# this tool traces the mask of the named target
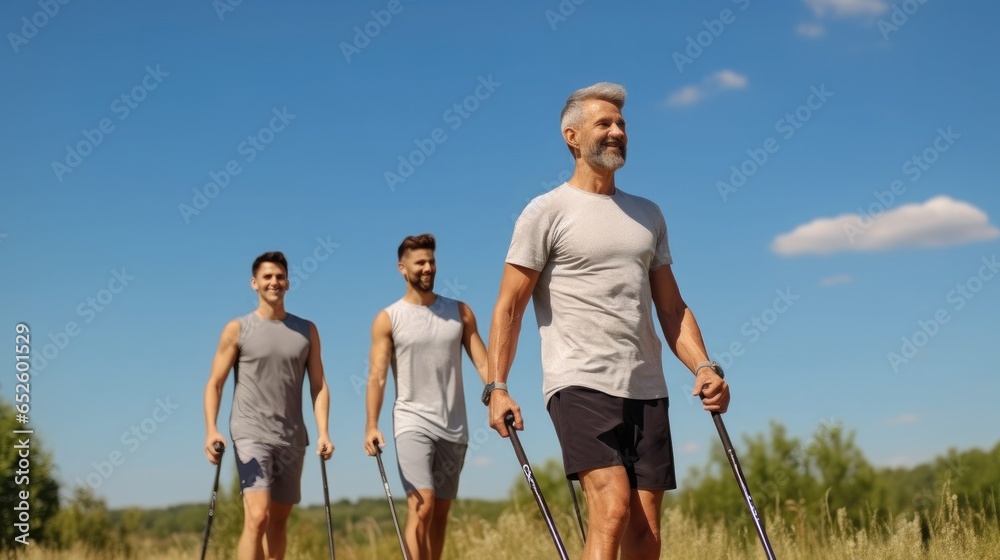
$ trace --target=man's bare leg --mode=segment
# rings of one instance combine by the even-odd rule
[[[411,560],[432,560],[432,555],[430,536],[430,529],[434,511],[435,501],[433,491],[429,489],[419,489],[407,494],[408,512],[404,533],[404,537]]]
[[[263,539],[267,530],[270,501],[270,493],[268,489],[261,490],[248,490],[243,492],[244,518],[244,524],[238,547],[238,560],[264,560]]]
[[[435,498],[430,528],[431,560],[440,560],[442,555],[450,508],[452,501],[447,499],[439,499]]]
[[[630,498],[631,490],[625,469],[621,466],[611,466],[580,472],[580,480],[585,493],[589,515],[587,537],[582,557],[583,560],[605,560],[617,558],[623,536],[629,521]]]
[[[654,560],[660,558],[661,544],[660,525],[663,491],[631,490],[631,496],[629,521],[621,543],[622,560]]]
[[[285,555],[287,540],[287,522],[293,508],[293,504],[287,504],[271,501],[269,509],[269,519],[266,530],[265,537],[267,560],[283,560]]]

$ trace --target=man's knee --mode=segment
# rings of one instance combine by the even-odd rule
[[[258,499],[244,499],[244,529],[252,531],[262,533],[267,529],[269,520],[269,510],[267,501]]]
[[[588,510],[592,519],[593,530],[612,535],[622,535],[629,523],[630,509],[629,501],[625,499],[619,499],[615,496],[602,496],[594,506],[588,505]]]
[[[423,525],[428,525],[433,518],[435,510],[434,503],[435,501],[432,495],[428,496],[421,492],[413,492],[408,497],[408,502],[409,514],[415,517],[418,522]]]

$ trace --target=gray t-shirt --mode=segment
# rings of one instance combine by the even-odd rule
[[[302,404],[303,386],[310,345],[310,322],[289,313],[283,320],[268,320],[251,313],[240,318],[240,333],[238,345],[238,358],[234,367],[235,387],[230,423],[231,439],[247,438],[261,443],[301,447],[308,445],[308,435],[303,419]]]
[[[431,306],[418,305],[399,300],[385,309],[390,318],[393,343],[392,367],[395,382],[396,398],[393,410],[394,436],[411,431],[420,431],[437,438],[458,443],[468,443],[468,430],[462,378],[462,337],[464,329],[457,301],[439,296]]]
[[[566,183],[533,199],[517,219],[506,262],[541,272],[532,297],[541,339],[543,390],[546,403],[558,390],[571,386],[595,389],[613,396],[636,399],[656,399],[668,396],[661,360],[661,343],[654,329],[649,272],[653,268],[671,263],[664,217],[655,202],[617,190],[614,195],[603,195],[582,191]]]

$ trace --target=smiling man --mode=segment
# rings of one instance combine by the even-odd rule
[[[560,442],[566,476],[581,481],[589,507],[589,529],[583,555],[584,559],[658,558],[661,546],[660,515],[664,490],[676,488],[660,342],[653,323],[653,306],[669,347],[695,375],[694,394],[702,395],[705,410],[724,412],[729,404],[729,389],[716,362],[709,362],[697,321],[681,297],[672,272],[665,221],[657,204],[617,188],[614,174],[626,161],[628,139],[622,111],[627,93],[622,86],[604,82],[573,92],[560,116],[563,138],[576,163],[569,181],[532,200],[516,222],[491,323],[486,396],[491,426],[506,438],[505,414],[514,413],[516,429],[524,429],[520,408],[505,389],[526,305],[533,298],[541,342],[544,399]]]
[[[293,506],[301,500],[301,475],[308,436],[302,413],[303,380],[308,376],[317,429],[317,453],[328,461],[334,450],[328,432],[329,394],[323,371],[319,334],[314,324],[285,311],[284,299],[289,286],[287,260],[280,251],[261,254],[253,263],[250,286],[258,295],[258,307],[254,312],[229,322],[223,330],[205,391],[204,406],[206,425],[205,453],[212,464],[218,464],[220,457],[214,449],[216,442],[225,444],[225,439],[216,427],[222,391],[230,370],[234,370],[235,386],[230,424],[244,504],[244,525],[238,546],[238,560],[282,559],[285,555],[287,524]]]
[[[405,529],[405,543],[411,560],[440,560],[450,506],[456,495],[469,437],[461,367],[463,346],[476,367],[481,379],[485,383],[487,352],[479,334],[472,310],[465,303],[434,294],[436,240],[430,233],[406,237],[398,248],[398,269],[407,285],[403,297],[377,314],[372,326],[369,374],[366,401],[366,424],[364,450],[373,457],[386,442],[378,424],[390,363],[394,373],[396,398],[393,409],[393,425],[399,471],[407,494],[408,512]]]

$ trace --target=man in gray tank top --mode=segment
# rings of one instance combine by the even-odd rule
[[[662,368],[660,342],[654,327],[653,306],[670,350],[695,374],[694,394],[702,396],[705,410],[724,412],[729,404],[729,389],[717,364],[709,361],[697,322],[681,296],[673,274],[664,217],[655,203],[617,188],[614,173],[624,165],[628,140],[621,111],[627,93],[617,84],[601,83],[573,92],[562,111],[562,136],[575,160],[575,170],[568,182],[532,200],[516,221],[490,329],[488,397],[490,425],[503,437],[509,436],[503,416],[513,411],[516,429],[524,429],[520,409],[505,389],[525,308],[532,298],[541,338],[543,393],[561,445],[566,476],[582,481],[590,514],[583,558],[658,558],[661,548],[659,528],[663,492],[676,486],[667,412],[667,389]]]
[[[406,283],[406,292],[402,298],[377,314],[372,327],[372,340],[366,402],[367,416],[364,449],[372,457],[386,443],[378,423],[384,396],[388,369],[391,364],[394,375],[396,398],[393,408],[393,428],[400,473],[407,495],[408,513],[405,529],[405,541],[411,560],[439,560],[442,554],[449,508],[456,495],[469,437],[461,369],[463,346],[476,368],[481,379],[485,383],[487,352],[478,332],[474,314],[466,304],[434,293],[436,241],[430,233],[405,238],[398,249],[398,268]]]
[[[258,256],[252,266],[251,288],[258,293],[258,307],[254,312],[229,322],[223,330],[205,391],[204,403],[206,426],[205,452],[211,464],[218,464],[220,457],[214,449],[216,443],[227,443],[216,427],[223,388],[231,368],[234,372],[235,386],[230,424],[244,504],[244,524],[238,547],[238,560],[282,559],[285,553],[287,522],[293,506],[301,500],[300,478],[308,436],[302,413],[303,380],[308,376],[317,429],[317,453],[328,461],[334,449],[328,434],[329,394],[323,371],[318,331],[311,322],[286,312],[283,299],[289,287],[286,258],[278,251]]]

